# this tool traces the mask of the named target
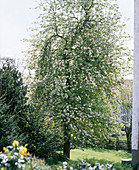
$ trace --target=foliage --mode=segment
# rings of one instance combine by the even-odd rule
[[[37,108],[35,104],[31,104],[27,103],[27,96],[26,98],[27,90],[27,86],[24,85],[23,82],[20,71],[19,73],[16,68],[12,67],[8,64],[4,64],[0,70],[1,82],[1,86],[0,86],[2,98],[0,102],[1,102],[2,107],[0,107],[0,149],[2,149],[5,145],[9,145],[15,138],[19,140],[23,143],[28,143],[30,147],[29,146],[29,151],[31,151],[31,153],[41,157],[46,158],[52,155],[55,151],[61,144],[62,139],[62,135],[59,133],[58,124],[59,123],[54,123],[54,121],[50,119],[49,119],[44,115],[39,113],[41,112],[39,107]]]
[[[13,141],[16,136],[17,138],[17,129],[15,121],[14,123],[14,118],[12,114],[9,113],[8,115],[9,104],[8,106],[5,102],[5,94],[3,95],[1,95],[1,87],[0,89],[0,151],[5,145],[9,145],[11,142],[12,141]],[[0,88],[1,86],[1,80],[0,82]]]
[[[80,145],[86,143],[90,143],[93,135],[94,140],[102,140],[108,137],[108,134],[114,130],[114,123],[113,112],[114,112],[112,100],[113,93],[121,74],[126,72],[128,68],[127,65],[130,60],[130,51],[125,47],[125,43],[130,37],[122,33],[123,26],[120,21],[120,14],[117,5],[106,0],[84,0],[78,0],[74,1],[70,0],[65,1],[57,0],[49,1],[41,1],[40,7],[43,11],[42,15],[40,15],[39,25],[34,28],[31,40],[27,40],[32,44],[28,53],[28,62],[29,68],[33,70],[33,81],[31,81],[32,93],[36,98],[44,111],[48,117],[52,117],[55,122],[59,122],[63,128],[64,142],[64,154],[69,157],[71,134],[81,141]]]
[[[14,138],[16,135],[17,137],[16,130],[17,130],[14,121],[13,123],[13,119],[12,115],[8,114],[10,115],[5,115],[5,112],[7,112],[8,107],[5,103],[4,105],[4,101],[0,99],[0,106],[1,104],[0,109],[0,150],[6,145],[7,145],[12,142],[10,141],[15,139]]]
[[[58,162],[63,162],[68,160],[66,156],[64,154],[60,153],[56,153],[52,155],[53,156],[48,158],[44,161],[49,165],[54,165],[60,163]]]
[[[25,106],[26,101],[27,103],[27,98],[25,96],[27,93],[27,85],[26,87],[23,83],[23,80],[21,74],[16,68],[12,67],[11,66],[7,64],[8,65],[3,65],[1,69],[0,67],[0,73],[2,80],[1,95],[5,94],[5,103],[9,105],[8,112],[11,113],[16,114],[20,114],[21,110],[23,110]]]
[[[0,106],[1,104],[0,111],[0,149],[2,149],[5,145],[9,145],[14,139],[19,137],[20,135],[20,127],[22,127],[22,120],[24,117],[24,112],[26,108],[25,102],[26,104],[27,99],[25,96],[27,92],[27,86],[24,86],[21,74],[17,69],[11,66],[7,63],[4,63],[0,69]]]
[[[31,104],[27,103],[27,96],[26,98],[27,90],[27,86],[24,85],[22,80],[21,73],[16,70],[17,69],[7,64],[4,64],[0,70],[1,82],[1,86],[0,86],[2,98],[0,102],[1,102],[2,107],[0,107],[0,149],[2,149],[5,145],[9,145],[15,138],[19,140],[20,142],[25,143],[27,142],[30,145],[29,150],[31,153],[41,157],[46,158],[52,155],[55,151],[61,144],[62,139],[62,135],[59,132],[59,125],[52,120],[47,118],[45,115],[39,113],[41,112],[39,107],[37,108],[35,103]]]
[[[27,97],[26,98],[27,90],[27,85],[26,87],[23,83],[23,80],[20,72],[15,68],[11,66],[7,63],[8,64],[4,64],[0,70],[0,76],[2,81],[1,82],[1,95],[4,95],[4,102],[9,106],[6,113],[4,114],[9,114],[14,115],[14,119],[15,119],[19,127],[22,127],[22,123],[21,121],[23,117],[24,114],[23,113],[26,107]]]
[[[1,112],[1,108],[0,111],[0,151],[5,145],[9,145],[13,139],[14,140],[16,137],[17,139],[18,133],[17,134],[18,128],[15,122],[14,123],[14,119],[13,116],[9,114],[10,115],[5,115],[5,112]]]
[[[106,140],[103,140],[103,144],[101,141],[97,143],[97,146],[92,145],[92,148],[97,148],[95,147],[99,148],[113,150],[119,150],[128,151],[127,144],[127,140],[125,139],[126,140],[122,140],[118,137],[114,138],[116,137],[110,137]]]
[[[28,111],[25,115],[23,122],[23,126],[21,130],[22,136],[22,142],[24,143],[28,143],[29,146],[28,149],[31,154],[38,156],[41,158],[45,158],[45,159],[52,156],[61,145],[62,143],[62,136],[60,132],[60,128],[58,124],[59,123],[53,123],[55,122],[51,119],[48,119],[45,114],[39,113],[41,112],[39,107],[36,107],[36,104],[30,104],[32,103],[28,104]]]
[[[119,117],[121,118],[123,126],[123,130],[125,131],[127,140],[127,145],[128,151],[132,152],[131,151],[131,140],[132,124],[132,82],[133,84],[132,80],[124,80],[120,82],[119,81],[120,87],[119,96],[118,94],[117,98],[119,102],[119,107],[118,105],[119,109],[118,107]]]

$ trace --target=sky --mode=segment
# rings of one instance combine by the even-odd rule
[[[24,57],[22,53],[22,51],[27,50],[28,47],[26,43],[21,41],[24,37],[25,38],[29,37],[29,32],[26,30],[30,27],[33,27],[33,22],[37,20],[36,19],[40,13],[40,11],[38,10],[33,9],[38,4],[33,0],[0,0],[0,57],[22,58]],[[131,19],[127,22],[126,31],[132,35],[133,35],[133,7],[134,3],[133,0],[117,0],[118,5],[123,17],[122,16],[123,21],[129,18]],[[129,44],[130,47],[133,48],[133,42],[132,40]]]
[[[17,58],[22,56],[22,55],[21,51],[27,49],[26,43],[22,42],[23,38],[25,38],[29,36],[27,29],[32,26],[32,24],[36,19],[39,14],[39,11],[32,9],[32,8],[36,7],[37,2],[36,4],[35,0],[0,0],[0,57],[8,57]]]

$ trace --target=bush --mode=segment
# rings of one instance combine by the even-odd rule
[[[108,140],[109,141],[105,143],[104,146],[105,149],[111,149],[114,150],[112,149],[117,150],[123,150],[127,151],[127,141],[125,140],[119,140],[119,138],[111,138]]]
[[[45,162],[50,165],[57,164],[60,162],[63,162],[68,160],[66,156],[64,154],[60,153],[55,153],[53,156],[47,159],[46,160]]]
[[[95,147],[107,149],[114,150],[123,150],[127,151],[128,150],[127,147],[127,141],[125,140],[120,140],[119,138],[111,137],[109,139],[105,140],[103,140],[103,143],[98,141],[97,142],[96,144],[94,141],[94,144],[88,147]]]
[[[3,65],[0,69],[0,95],[4,96],[2,101],[1,102],[2,107],[0,109],[0,149],[2,150],[3,147],[9,145],[14,139],[18,139],[21,143],[28,143],[29,145],[28,150],[29,148],[30,153],[34,154],[42,158],[43,157],[47,158],[53,155],[58,147],[61,145],[62,136],[58,127],[58,123],[53,123],[55,122],[44,115],[46,114],[39,111],[42,109],[37,106],[37,104],[27,104],[27,100],[28,98],[26,97],[27,91],[27,86],[24,85],[22,80],[21,73],[13,67],[7,64],[8,65]]]
[[[24,86],[21,74],[16,68],[12,67],[8,64],[6,65],[5,63],[0,70],[0,99],[1,97],[0,106],[1,104],[0,111],[0,149],[2,149],[4,145],[5,146],[9,145],[15,138],[19,138],[20,134],[20,127],[24,126],[23,125],[22,123],[24,118],[24,112],[26,108],[26,106],[27,98],[25,97],[27,92],[27,86]]]
[[[61,131],[59,126],[58,123],[55,123],[52,118],[49,118],[45,116],[45,113],[41,113],[40,110],[40,108],[34,104],[30,104],[28,110],[28,111],[25,115],[24,121],[24,125],[21,130],[22,130],[22,134],[23,140],[22,138],[22,143],[28,143],[29,145],[28,149],[31,154],[38,156],[41,158],[45,158],[46,159],[53,156],[56,152],[56,151],[62,144],[63,139],[62,138],[62,134],[59,132]]]
[[[16,136],[17,139],[17,133],[18,135],[17,130],[18,129],[16,123],[15,121],[14,123],[14,116],[10,113],[8,112],[9,106],[5,103],[5,99],[4,97],[6,96],[2,95],[4,96],[0,96],[0,149],[1,151],[3,147],[8,145],[13,141]]]
[[[8,111],[6,112],[13,114],[18,118],[24,109],[25,105],[27,101],[27,97],[25,97],[27,93],[27,85],[26,87],[23,83],[23,80],[21,74],[16,68],[12,67],[7,64],[8,65],[3,65],[1,69],[0,67],[1,86],[1,95],[4,95],[5,99],[5,103],[9,105]]]

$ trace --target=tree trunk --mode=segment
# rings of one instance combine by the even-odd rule
[[[131,151],[131,134],[128,134],[127,139],[127,148],[130,153]]]
[[[70,141],[66,141],[64,144],[64,154],[66,157],[70,159]]]
[[[65,126],[64,129],[64,151],[63,152],[66,157],[70,159],[70,136],[68,126]]]
[[[130,153],[131,151],[131,126],[129,127],[124,128],[127,130],[125,130],[126,132],[127,144],[127,148]]]

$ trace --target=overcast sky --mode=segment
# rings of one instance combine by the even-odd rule
[[[20,41],[24,38],[28,37],[28,35],[27,28],[31,27],[33,22],[34,22],[39,14],[38,10],[31,9],[29,8],[33,8],[38,4],[33,0],[0,0],[0,57],[10,57],[14,58],[23,57],[23,55],[20,51],[27,49],[27,45],[24,42]],[[123,20],[127,19],[125,18],[130,18],[130,19],[127,23],[126,31],[133,35],[133,0],[117,0],[121,12],[123,16]],[[130,42],[130,46],[133,47],[133,42],[134,41]]]

